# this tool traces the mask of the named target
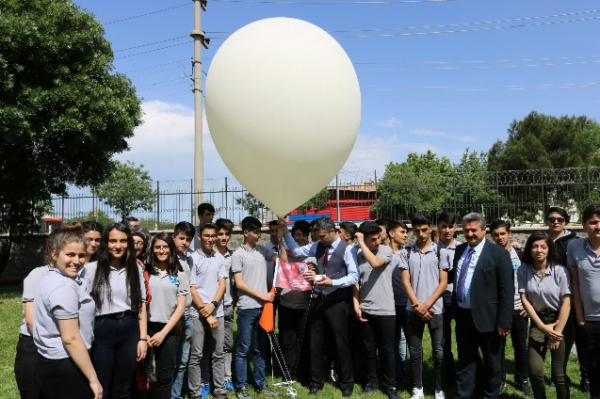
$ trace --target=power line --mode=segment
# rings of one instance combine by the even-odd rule
[[[218,3],[241,4],[268,4],[291,5],[297,4],[308,5],[374,5],[399,4],[428,4],[445,3],[457,1],[458,0],[212,0],[210,1]]]
[[[132,50],[151,46],[184,39],[189,39],[189,35],[179,35],[181,36],[177,36],[169,38],[151,42],[144,43],[133,46],[126,48],[114,50],[115,53],[128,51]]]
[[[129,58],[141,55],[143,55],[160,51],[171,48],[178,47],[188,44],[193,44],[189,41],[184,41],[186,42],[178,43],[174,44],[144,51],[125,55],[124,56],[120,56],[115,58],[116,60],[120,60]]]
[[[159,64],[151,65],[145,67],[120,71],[118,72],[127,74],[140,72],[152,70],[161,70],[165,67],[169,67],[163,69],[170,69],[173,65],[178,66],[185,62],[190,62],[191,58],[181,59],[169,62]]]
[[[138,19],[150,16],[172,11],[178,9],[190,6],[191,4],[190,2],[187,2],[168,7],[155,10],[140,14],[130,16],[108,21],[103,24],[106,26]]]

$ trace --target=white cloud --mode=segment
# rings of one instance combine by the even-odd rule
[[[477,141],[471,136],[467,135],[453,134],[443,131],[434,130],[430,129],[419,128],[417,129],[413,129],[409,132],[413,135],[423,137],[428,137],[446,139],[457,141],[464,143],[471,143]]]
[[[378,127],[386,129],[392,129],[399,128],[403,126],[403,122],[399,119],[394,116],[393,116],[389,118],[381,121],[377,124]]]

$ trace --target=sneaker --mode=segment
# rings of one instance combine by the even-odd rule
[[[229,393],[230,392],[234,391],[235,388],[233,383],[232,380],[228,380],[226,383],[226,389]]]
[[[412,394],[411,399],[424,399],[424,392],[423,388],[418,388],[414,387],[412,391]],[[437,399],[437,397],[435,398]]]
[[[388,399],[399,399],[397,392],[395,388],[391,387],[386,390],[385,393]]]
[[[250,393],[249,392],[247,388],[242,388],[236,392],[237,399],[251,399]]]
[[[590,392],[590,383],[589,379],[585,378],[583,378],[582,380],[581,378],[580,387],[581,391],[588,393]]]
[[[440,390],[436,390],[435,393],[435,399],[445,399],[445,396],[444,391]]]
[[[523,381],[523,382],[517,384],[516,387],[520,392],[526,396],[530,396],[532,395],[532,391],[530,386],[528,382],[527,381]]]
[[[367,383],[363,389],[363,393],[366,394],[372,393],[378,391],[378,387],[377,384],[373,383]]]
[[[202,385],[201,398],[205,399],[209,398],[211,392],[210,385],[209,383],[203,383]]]
[[[271,388],[264,386],[266,387],[258,387],[256,390],[256,391],[262,399],[263,398],[273,398],[277,396],[277,393],[273,390]]]

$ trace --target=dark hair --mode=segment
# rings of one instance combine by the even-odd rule
[[[166,242],[169,248],[170,253],[166,270],[168,275],[177,275],[177,271],[183,271],[180,263],[177,257],[175,244],[172,236],[166,233],[159,233],[152,238],[150,249],[151,247],[152,253],[149,258],[145,268],[148,273],[156,275],[159,273],[156,266],[156,260],[154,255],[153,248],[156,242],[160,240]]]
[[[593,204],[588,206],[584,209],[582,217],[583,221],[584,224],[588,222],[593,216],[597,216],[600,217],[600,204]],[[568,223],[568,221],[566,218],[565,221],[566,219]]]
[[[310,223],[304,220],[299,220],[294,223],[294,224],[291,230],[291,233],[293,236],[296,230],[300,230],[301,232],[307,236],[310,234]]]
[[[200,203],[197,208],[197,212],[198,216],[200,216],[204,214],[207,211],[214,214],[216,212],[214,207],[212,204],[208,203]]]
[[[212,229],[216,232],[218,231],[218,227],[215,224],[211,223],[206,223],[202,225],[200,225],[198,231],[199,235],[201,235],[204,230],[208,229]]]
[[[137,236],[143,239],[143,246],[140,257],[137,259],[139,259],[144,262],[148,256],[149,248],[149,240],[151,236],[151,235],[146,229],[139,227],[135,227],[131,228],[131,236]]]
[[[173,235],[176,236],[180,234],[181,233],[188,237],[193,238],[196,232],[195,227],[190,223],[186,221],[182,221],[177,224],[174,228]]]
[[[85,247],[86,243],[84,235],[84,230],[80,222],[76,222],[72,223],[64,224],[54,230],[49,237],[46,244],[47,263],[51,263],[51,256],[53,252],[58,253],[68,244],[73,242],[82,243]]]
[[[234,228],[234,224],[231,220],[223,218],[220,218],[216,220],[215,224],[218,230],[216,231],[223,229],[230,233],[230,235]]]
[[[130,216],[125,217],[123,220],[124,223],[127,224],[131,222],[138,222],[139,220],[138,218],[130,215]]]
[[[345,221],[340,223],[339,226],[340,229],[344,229],[350,235],[353,240],[355,236],[355,234],[358,228],[356,224],[352,222]]]
[[[317,226],[317,222],[323,218],[317,218],[319,219],[315,219],[310,222],[310,231],[316,231],[320,229]]]
[[[532,266],[534,262],[531,253],[532,247],[534,242],[542,240],[545,241],[548,248],[548,253],[547,260],[550,265],[556,265],[558,258],[556,247],[553,240],[548,236],[545,231],[534,231],[528,238],[524,249],[523,256],[523,262]]]
[[[459,219],[457,214],[453,212],[443,212],[437,219],[437,223],[438,225],[442,223],[444,223],[448,225],[454,225],[458,224]]]
[[[274,226],[278,226],[279,223],[278,220],[272,220],[268,222],[268,225],[269,227]]]
[[[499,228],[505,228],[507,232],[510,232],[511,228],[511,224],[509,221],[501,219],[495,219],[490,225],[490,231],[494,232],[493,231]]]
[[[389,219],[383,218],[379,218],[374,221],[378,226],[382,226],[386,228],[387,229],[391,221]]]
[[[388,231],[387,229],[388,236],[390,236],[390,232],[398,228],[402,228],[408,232],[409,230],[408,226],[403,222],[397,221],[391,221],[389,225],[388,226]]]
[[[382,229],[378,223],[371,221],[365,221],[358,227],[358,231],[365,235],[366,236],[375,234],[379,234],[383,230]]]
[[[416,226],[417,225],[431,225],[431,220],[426,216],[422,214],[415,214],[411,219],[411,223],[412,227]]]
[[[322,230],[328,233],[329,233],[336,230],[336,228],[335,224],[332,220],[331,218],[325,217],[326,218],[322,218],[318,219],[314,226],[315,231],[316,230]]]
[[[246,232],[247,231],[255,230],[263,228],[262,227],[262,223],[255,217],[251,216],[247,216],[242,220],[241,225],[242,231]]]
[[[83,232],[86,233],[92,231],[98,232],[102,234],[104,229],[103,225],[95,221],[87,221],[83,222]]]
[[[142,295],[140,285],[140,280],[139,269],[137,265],[137,260],[133,243],[131,229],[127,224],[121,223],[115,223],[106,228],[102,237],[101,244],[98,255],[97,267],[93,283],[91,294],[96,303],[96,309],[101,309],[105,291],[109,301],[112,301],[111,289],[109,279],[110,270],[112,261],[108,249],[108,238],[111,231],[116,230],[127,235],[127,249],[124,261],[127,277],[126,277],[131,304],[131,312],[138,313],[142,305]]]
[[[548,208],[545,213],[544,218],[546,220],[548,220],[550,214],[553,213],[557,213],[561,215],[565,220],[566,225],[570,222],[570,217],[566,210],[560,207],[554,206],[549,208]]]

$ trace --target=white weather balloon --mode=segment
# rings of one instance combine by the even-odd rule
[[[328,184],[345,163],[352,149],[359,129],[361,114],[361,95],[357,76],[349,58],[341,46],[327,32],[308,22],[290,18],[269,18],[248,24],[231,35],[221,46],[212,61],[206,81],[206,114],[211,134],[218,151],[231,172],[250,192],[278,215],[283,216],[303,203]]]

